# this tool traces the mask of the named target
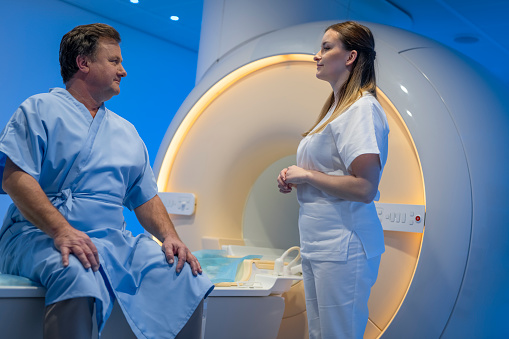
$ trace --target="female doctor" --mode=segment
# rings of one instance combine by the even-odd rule
[[[329,82],[333,91],[324,106],[315,124],[305,133],[297,151],[297,165],[283,169],[277,179],[280,192],[289,194],[295,186],[300,207],[299,214],[299,225],[305,294],[310,338],[362,338],[368,321],[368,300],[371,288],[376,281],[381,255],[385,251],[383,232],[373,201],[379,199],[378,186],[387,157],[389,128],[385,113],[376,98],[375,59],[374,40],[371,31],[366,27],[355,22],[349,21],[330,26],[325,30],[320,49],[314,58],[317,64],[317,78]]]

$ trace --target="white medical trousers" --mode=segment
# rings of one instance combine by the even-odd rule
[[[302,263],[307,313],[310,339],[330,339],[335,338],[339,339],[362,338],[368,321],[368,301],[371,289],[377,278],[381,255],[367,259],[361,242],[357,235],[353,232],[349,245],[347,261],[320,261],[303,259]]]

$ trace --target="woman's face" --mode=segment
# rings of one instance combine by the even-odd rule
[[[351,65],[355,59],[356,55],[356,51],[349,51],[345,50],[343,44],[339,38],[339,34],[330,28],[324,35],[322,39],[321,50],[315,55],[314,59],[317,63],[317,68],[316,77],[321,80],[328,81],[335,90],[338,84],[340,87],[348,78],[349,73],[351,70]]]

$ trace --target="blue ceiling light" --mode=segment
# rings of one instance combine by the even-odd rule
[[[173,15],[169,18],[173,21],[178,21],[179,19],[179,17],[174,15]]]
[[[130,0],[130,2],[134,4],[138,4],[139,2],[139,0]]]

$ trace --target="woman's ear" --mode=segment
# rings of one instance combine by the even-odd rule
[[[348,66],[353,65],[353,64],[357,57],[357,51],[355,50],[353,50],[349,52],[349,55],[346,64]]]

